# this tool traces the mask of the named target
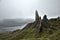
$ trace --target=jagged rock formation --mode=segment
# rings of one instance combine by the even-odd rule
[[[48,28],[49,30],[50,35],[53,31],[51,24],[50,24],[48,19],[47,16],[48,15],[44,15],[43,19],[41,21],[41,17],[39,17],[38,12],[36,9],[35,16],[35,23],[36,31],[38,32],[42,32],[43,28]]]
[[[36,29],[37,32],[41,32],[42,31],[41,24],[41,17],[39,17],[38,12],[36,9],[35,16],[35,17]]]

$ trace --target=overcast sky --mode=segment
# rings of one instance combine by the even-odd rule
[[[35,14],[35,10],[37,9],[40,16],[44,16],[42,15],[47,14],[48,18],[60,16],[60,0],[0,0],[0,19],[11,18],[34,18]]]

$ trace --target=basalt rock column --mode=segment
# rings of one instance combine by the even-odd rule
[[[39,17],[38,12],[36,9],[35,16],[35,21],[36,25],[35,23],[36,27],[36,31],[38,32],[41,32],[41,17]]]
[[[35,21],[39,21],[39,17],[38,12],[36,9],[35,16]]]

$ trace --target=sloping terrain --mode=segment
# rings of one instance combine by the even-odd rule
[[[49,29],[45,28],[43,28],[42,32],[38,33],[37,31],[36,33],[36,27],[34,26],[37,26],[33,23],[35,22],[27,24],[26,27],[21,30],[19,30],[19,29],[13,32],[8,33],[4,34],[0,34],[0,40],[60,40],[60,20],[49,20],[49,21],[53,27],[54,29],[54,30],[52,34],[49,34]]]

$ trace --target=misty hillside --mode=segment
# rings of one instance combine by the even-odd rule
[[[5,20],[1,20],[0,23],[0,27],[8,27],[19,26],[26,24],[30,22],[33,22],[35,20],[31,19],[3,19]]]
[[[49,29],[44,28],[44,29],[41,33],[37,33],[36,30],[36,26],[35,28],[33,23],[31,23],[27,25],[26,28],[25,28],[22,30],[17,30],[13,32],[10,34],[7,35],[9,36],[4,39],[9,40],[60,40],[60,27],[54,27],[55,29],[53,33],[51,34],[49,34]],[[58,21],[57,23],[59,23]],[[52,25],[54,25],[53,23]],[[55,21],[54,20],[54,22],[55,22]]]
[[[30,23],[29,23],[21,30],[18,29],[18,30],[8,33],[4,34],[0,34],[0,39],[3,40],[60,40],[60,18],[56,18],[50,19],[48,20],[46,15],[45,14],[42,20],[41,21],[41,16],[40,18],[37,11],[36,10],[36,14],[35,21]]]

